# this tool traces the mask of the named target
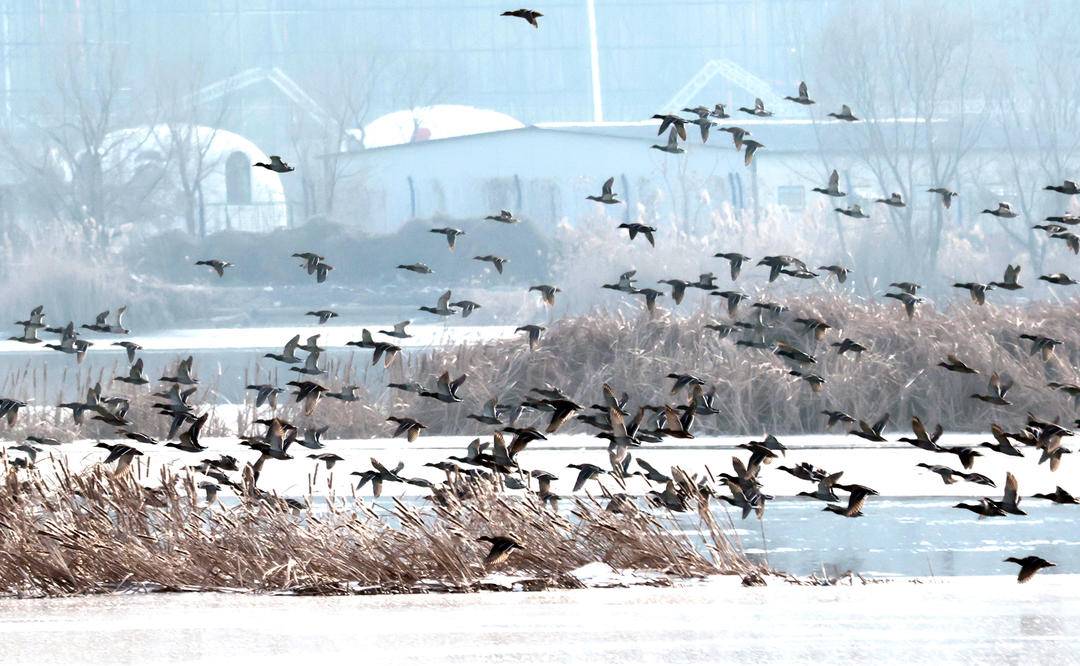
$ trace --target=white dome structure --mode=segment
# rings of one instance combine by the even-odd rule
[[[200,186],[207,234],[229,229],[260,232],[288,226],[288,206],[280,175],[262,168],[253,168],[254,162],[265,160],[267,154],[251,141],[231,131],[198,125],[177,126],[175,137],[169,125],[160,124],[114,131],[106,137],[107,155],[126,161],[133,175],[146,165],[161,167],[167,161],[167,167],[173,174],[185,167],[192,174],[199,153],[203,152],[203,168],[206,172]],[[177,212],[178,223],[182,225],[182,212]],[[180,146],[175,143],[183,141],[190,145]]]
[[[442,139],[522,128],[524,124],[510,116],[496,111],[461,105],[436,105],[392,112],[375,119],[363,129],[362,138],[364,148],[374,148],[398,145],[421,141]]]

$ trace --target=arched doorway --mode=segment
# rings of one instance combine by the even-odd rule
[[[229,205],[252,203],[251,178],[251,166],[250,159],[244,152],[236,151],[229,155],[226,162],[226,200]]]

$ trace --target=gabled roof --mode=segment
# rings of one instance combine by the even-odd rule
[[[706,62],[661,108],[665,112],[674,112],[693,103],[700,92],[715,78],[719,76],[731,84],[764,101],[767,108],[775,108],[781,106],[781,98],[768,83],[734,62],[726,59],[714,59]]]
[[[276,67],[269,68],[255,67],[243,71],[206,86],[189,96],[188,101],[194,101],[196,105],[203,105],[257,84],[267,82],[271,84],[311,117],[321,124],[328,124],[332,122],[330,116],[323,107],[282,70]]]

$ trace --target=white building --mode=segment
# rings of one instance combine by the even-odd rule
[[[166,192],[179,192],[180,169],[185,169],[189,175],[200,171],[204,173],[197,195],[201,202],[202,227],[207,234],[227,230],[262,232],[288,226],[288,207],[280,175],[265,169],[253,167],[254,162],[266,161],[266,154],[251,141],[231,131],[203,126],[173,126],[160,124],[126,129],[111,133],[105,141],[109,148],[106,154],[120,163],[120,168],[131,169],[125,181],[144,168],[159,169],[165,164],[167,183]],[[175,206],[176,218],[170,222],[180,229],[184,227],[183,206]],[[201,170],[197,165],[200,158],[202,162]]]

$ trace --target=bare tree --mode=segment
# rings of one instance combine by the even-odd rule
[[[385,110],[411,109],[432,104],[439,100],[450,84],[449,80],[439,75],[432,64],[404,57],[392,58],[373,56],[358,62],[353,55],[339,54],[337,64],[330,66],[322,65],[317,69],[325,75],[308,82],[309,90],[320,106],[319,113],[296,114],[291,132],[293,156],[298,165],[304,194],[306,216],[318,215],[333,216],[337,211],[341,185],[347,176],[356,176],[346,172],[346,161],[334,159],[334,155],[350,147],[359,147],[362,140],[362,130],[375,113]]]
[[[836,107],[815,109],[816,115],[837,110],[845,102],[862,121],[855,126],[818,128],[824,154],[845,152],[855,171],[869,173],[881,197],[899,191],[908,206],[872,211],[875,219],[885,218],[895,244],[890,244],[892,258],[901,260],[907,275],[918,278],[935,276],[946,227],[955,223],[956,209],[948,210],[925,195],[926,186],[955,188],[965,179],[969,161],[987,122],[981,112],[983,79],[977,48],[968,25],[972,17],[966,10],[895,1],[875,5],[876,12],[861,4],[838,13],[824,31],[816,79],[819,106]]]
[[[210,151],[228,115],[231,96],[227,90],[207,101],[199,94],[205,84],[201,68],[196,65],[181,67],[173,66],[160,68],[155,78],[158,83],[159,107],[166,110],[163,114],[164,132],[156,132],[157,140],[164,144],[170,173],[175,175],[175,184],[179,194],[187,233],[203,237],[207,235],[206,212],[203,191],[203,184],[207,176],[220,166],[220,157]]]
[[[153,114],[152,110],[136,109],[124,56],[114,47],[101,46],[91,57],[73,48],[58,51],[55,55],[51,86],[33,113],[15,119],[0,135],[6,157],[26,180],[26,198],[31,207],[47,219],[80,225],[89,239],[107,243],[123,225],[147,216],[152,197],[164,174],[163,169],[136,159],[146,148],[148,137],[136,138],[122,131],[136,122],[145,123]]]
[[[1080,163],[1080,85],[1072,66],[1080,55],[1073,36],[1078,25],[1063,19],[1060,12],[1051,14],[1047,5],[1033,4],[1012,27],[1016,34],[1011,68],[1002,68],[994,90],[997,94],[991,110],[1005,149],[990,177],[1015,199],[1014,203],[1025,223],[996,217],[1004,236],[1019,250],[1028,254],[1035,271],[1043,271],[1048,251],[1057,241],[1048,241],[1043,234],[1033,229],[1031,223],[1048,215],[1062,215],[1070,200],[1057,193],[1044,191],[1044,186],[1078,177],[1074,171]]]

